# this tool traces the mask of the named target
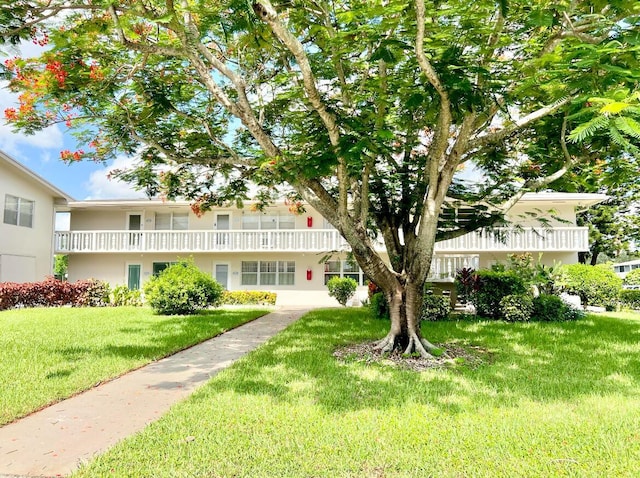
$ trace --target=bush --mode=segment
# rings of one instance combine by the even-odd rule
[[[640,268],[636,269],[634,269],[627,274],[624,279],[623,282],[624,285],[640,285]]]
[[[620,294],[620,298],[623,305],[633,309],[640,309],[640,290],[623,289]]]
[[[600,265],[592,266],[584,264],[574,264],[563,266],[566,276],[565,290],[570,293],[580,296],[583,306],[597,306],[604,307],[608,310],[615,310],[622,285],[622,280],[613,271],[609,265]]]
[[[207,274],[199,270],[192,262],[183,260],[166,268],[162,272],[145,283],[144,290],[146,300],[156,313],[172,315],[181,314],[192,314],[209,306],[216,306],[221,299],[223,290],[222,286]]]
[[[357,282],[351,278],[332,277],[328,282],[327,285],[329,292],[329,296],[334,297],[342,306],[346,306],[347,301],[354,295],[357,288]]]
[[[555,295],[546,294],[542,294],[533,299],[533,311],[532,320],[545,321],[564,321],[575,320],[583,317],[584,313],[581,311],[564,302],[561,298]]]
[[[129,289],[126,285],[119,285],[114,287],[111,293],[111,305],[116,306],[142,306],[141,290],[133,290]]]
[[[383,292],[376,292],[370,297],[369,304],[369,308],[371,312],[371,315],[375,318],[387,319],[388,321],[390,318],[390,312],[388,303]]]
[[[502,314],[500,306],[500,302],[504,296],[524,294],[527,292],[527,288],[522,278],[515,271],[480,270],[476,272],[476,278],[474,289],[471,295],[471,301],[476,308],[477,314],[485,317],[494,318],[500,318]]]
[[[109,302],[109,284],[94,279],[79,281],[72,283],[55,279],[51,277],[41,282],[25,283],[0,283],[0,310],[19,307],[86,306],[106,306]]]
[[[473,268],[462,268],[457,270],[456,271],[455,284],[457,299],[460,303],[465,303],[470,300],[471,294],[472,294],[477,277]]]
[[[77,305],[81,306],[100,307],[108,305],[110,302],[110,288],[108,283],[94,279],[88,279],[90,280],[78,281],[76,283],[78,291]]]
[[[435,295],[431,293],[426,293],[423,298],[423,302],[420,315],[420,320],[437,321],[446,319],[451,311],[450,298],[442,295]]]
[[[510,294],[503,297],[500,301],[499,305],[501,314],[506,321],[515,322],[529,321],[534,311],[533,300],[532,296],[528,294]]]
[[[242,290],[234,291],[228,291],[224,290],[222,294],[221,303],[232,305],[275,305],[277,296],[276,293],[263,291],[246,291]]]

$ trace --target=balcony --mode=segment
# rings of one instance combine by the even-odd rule
[[[336,230],[308,230],[251,231],[247,230],[231,231],[197,230],[175,231],[72,231],[55,233],[55,252],[59,254],[76,253],[118,253],[135,252],[152,253],[156,252],[171,253],[216,252],[254,252],[258,251],[273,252],[319,252],[337,250],[348,250],[348,245]]]
[[[82,253],[125,253],[129,252],[144,253],[249,252],[319,252],[349,250],[348,245],[335,229],[307,229],[303,230],[240,230],[226,231],[204,230],[169,231],[164,230],[132,231],[61,231],[54,233],[55,254]],[[488,252],[582,251],[588,250],[588,229],[584,227],[558,227],[553,229],[525,228],[520,230],[505,228],[497,229],[492,232],[480,231],[437,243],[435,249],[436,253],[454,254]],[[384,250],[381,244],[377,244],[379,250]]]
[[[589,249],[587,227],[554,227],[550,229],[536,228],[523,228],[519,229],[507,228],[497,228],[492,231],[481,230],[452,239],[436,243],[435,251],[440,253],[447,252],[525,252],[548,251],[585,251]]]

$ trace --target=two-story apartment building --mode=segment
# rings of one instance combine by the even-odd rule
[[[179,258],[192,257],[198,267],[208,272],[229,290],[268,290],[277,292],[279,304],[338,304],[328,297],[325,283],[333,276],[353,277],[360,285],[360,294],[365,295],[366,279],[359,267],[348,260],[348,246],[336,231],[316,212],[310,208],[302,215],[293,215],[284,204],[271,207],[265,212],[233,208],[220,208],[198,217],[191,211],[189,204],[146,200],[70,201],[70,230],[55,232],[55,253],[69,254],[69,280],[95,278],[137,289],[154,274]],[[576,210],[601,202],[606,196],[590,194],[543,193],[525,195],[509,213],[512,226],[491,232],[481,231],[438,243],[431,273],[432,281],[452,282],[456,269],[463,267],[484,267],[506,259],[509,253],[531,252],[537,258],[540,252],[544,263],[572,263],[577,261],[577,253],[588,249],[588,228],[574,226]],[[463,220],[464,213],[462,209],[451,211]],[[549,223],[544,227],[535,216],[544,217]]]
[[[53,234],[56,208],[64,206],[72,198],[0,150],[0,198],[3,208],[2,220],[0,224],[0,282],[24,282],[39,281],[52,274],[53,262]]]

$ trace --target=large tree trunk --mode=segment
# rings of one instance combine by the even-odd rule
[[[425,358],[441,354],[441,350],[421,336],[420,324],[420,314],[422,302],[422,284],[417,284],[411,280],[403,283],[398,282],[397,286],[390,291],[385,291],[385,296],[389,304],[391,324],[389,333],[376,344],[376,348],[385,353],[390,352],[397,348],[401,350],[406,354],[417,353]]]

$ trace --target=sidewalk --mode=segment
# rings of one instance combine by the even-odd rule
[[[55,477],[69,474],[96,455],[102,453],[119,441],[158,419],[175,403],[187,397],[213,376],[242,356],[265,342],[304,314],[309,309],[291,309],[275,311],[251,322],[198,345],[156,362],[0,428],[0,478],[20,476]]]

